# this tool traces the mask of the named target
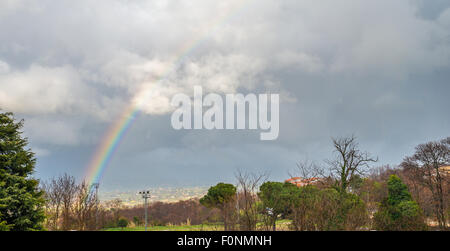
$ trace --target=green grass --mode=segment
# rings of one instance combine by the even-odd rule
[[[220,224],[215,225],[213,224],[209,225],[204,224],[206,225],[189,225],[191,226],[186,225],[178,226],[174,225],[170,226],[149,226],[146,231],[218,231],[223,230],[223,225],[218,225]],[[104,229],[104,231],[144,231],[146,227],[142,226],[136,226],[138,227],[117,228],[112,228]]]
[[[216,224],[212,224],[190,225],[180,225],[158,226],[148,226],[147,231],[223,231],[223,224],[218,223]],[[136,226],[138,227],[116,228],[109,228],[103,230],[105,231],[144,231],[146,227],[142,226]],[[287,230],[290,220],[278,220],[277,223],[277,230]],[[258,227],[262,226],[258,223]]]

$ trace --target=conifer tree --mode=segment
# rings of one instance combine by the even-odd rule
[[[425,225],[422,211],[417,203],[413,200],[411,195],[408,190],[407,186],[403,183],[399,177],[395,175],[391,175],[387,183],[388,187],[388,197],[381,202],[378,212],[374,216],[375,227],[377,230],[398,231],[425,230],[427,226]]]
[[[39,230],[43,229],[42,224],[45,218],[43,208],[44,202],[43,193],[38,187],[39,181],[31,177],[34,170],[36,161],[34,157],[34,153],[27,149],[28,140],[22,136],[21,129],[23,125],[23,121],[16,122],[12,113],[0,113],[0,230],[22,231]]]

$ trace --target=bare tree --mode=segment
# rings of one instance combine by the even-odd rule
[[[313,162],[307,161],[309,160],[305,160],[297,163],[296,164],[296,170],[292,173],[288,173],[291,178],[296,177],[297,177],[299,174],[301,178],[306,179],[314,178],[318,177],[323,178],[326,176],[323,168]]]
[[[415,179],[419,181],[424,186],[428,188],[431,192],[435,209],[435,213],[440,229],[446,229],[445,204],[445,198],[449,196],[444,195],[444,182],[448,182],[447,173],[442,173],[441,168],[442,166],[449,165],[450,161],[450,137],[439,141],[434,141],[418,145],[415,149],[416,151],[413,156],[407,157],[404,160],[401,165],[404,169],[414,175]]]
[[[65,174],[58,178],[56,186],[58,191],[59,190],[61,194],[62,206],[62,230],[69,230],[71,227],[71,217],[72,203],[74,202],[77,190],[77,185],[74,177],[67,174]]]
[[[63,196],[62,198],[63,192],[58,185],[58,179],[53,179],[48,182],[42,182],[42,190],[44,191],[46,202],[45,207],[46,213],[48,217],[47,228],[54,230],[58,230],[61,212],[62,202]]]
[[[77,185],[74,177],[67,174],[63,174],[65,175],[55,178],[51,179],[48,183],[44,182],[42,185],[42,189],[45,193],[46,203],[45,207],[48,217],[47,228],[54,230],[69,230],[72,226],[72,214],[73,205],[77,192]]]
[[[96,229],[96,223],[95,219],[99,208],[99,202],[97,194],[95,189],[94,189],[84,181],[77,186],[77,193],[75,202],[73,206],[73,212],[77,225],[78,230],[91,230]]]
[[[334,138],[332,139],[335,150],[334,151],[336,155],[335,159],[326,161],[330,167],[330,173],[334,179],[335,178],[337,187],[341,194],[345,193],[349,185],[356,174],[363,175],[365,171],[369,168],[370,163],[378,161],[378,159],[371,157],[368,152],[363,152],[358,149],[358,144],[354,135],[350,137],[340,138]]]
[[[47,222],[47,228],[54,230],[69,230],[75,228],[79,230],[95,230],[102,226],[99,221],[100,216],[105,216],[106,211],[100,203],[96,189],[85,182],[77,184],[75,178],[65,173],[63,176],[51,179],[48,183],[43,183],[42,189],[45,193],[46,202],[45,207],[48,221]]]
[[[238,170],[235,175],[237,180],[239,208],[243,213],[242,217],[240,217],[240,222],[241,230],[251,231],[256,230],[256,228],[258,217],[258,209],[256,203],[258,199],[257,194],[259,186],[266,181],[267,177],[267,173],[260,173],[260,174],[244,172],[240,170]]]
[[[117,222],[119,219],[121,215],[121,209],[123,206],[123,201],[120,199],[114,199],[110,201],[108,201],[105,203],[107,208],[112,213],[114,222]]]

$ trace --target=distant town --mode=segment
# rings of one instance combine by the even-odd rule
[[[186,187],[182,188],[176,187],[158,187],[150,188],[146,189],[149,190],[151,195],[150,202],[160,201],[161,202],[176,202],[182,200],[187,200],[195,198],[200,198],[204,196],[207,192],[209,187]],[[99,192],[99,196],[101,201],[109,201],[117,199],[121,199],[123,206],[134,206],[138,205],[143,204],[143,201],[137,190],[130,190],[126,191],[120,190],[109,191]]]

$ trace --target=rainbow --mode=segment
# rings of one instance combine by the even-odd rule
[[[115,152],[119,146],[121,141],[124,137],[129,129],[140,113],[139,105],[132,101],[135,99],[132,99],[121,114],[109,128],[102,138],[100,143],[94,152],[94,154],[87,167],[84,180],[89,184],[99,183]],[[166,78],[184,61],[186,57],[200,45],[210,33],[227,19],[233,16],[241,10],[246,2],[251,2],[248,0],[241,0],[243,1],[238,1],[222,15],[218,15],[211,23],[190,42],[181,46],[177,53],[175,53],[173,58],[174,66],[156,82],[159,83]],[[146,96],[147,100],[152,97]]]

